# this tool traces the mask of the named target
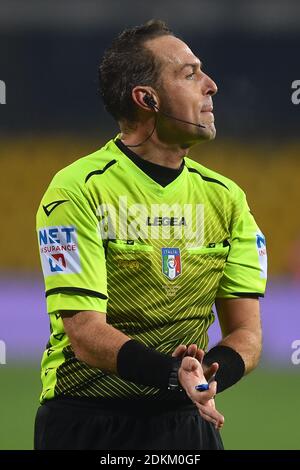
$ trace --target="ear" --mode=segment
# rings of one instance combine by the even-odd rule
[[[150,87],[137,86],[132,89],[132,98],[135,104],[140,108],[146,111],[152,111],[153,113],[153,109],[150,108],[148,104],[146,104],[144,100],[145,96],[152,96],[156,103],[158,102],[158,98],[154,89]]]

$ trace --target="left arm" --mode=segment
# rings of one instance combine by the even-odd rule
[[[232,184],[231,188],[234,205],[230,230],[230,246],[223,273],[216,295],[215,302],[222,331],[222,341],[204,356],[203,362],[206,367],[205,374],[207,379],[211,374],[211,367],[216,362],[219,367],[215,375],[218,386],[218,393],[233,385],[257,366],[261,351],[262,336],[261,332],[259,302],[258,297],[264,294],[266,285],[267,269],[266,242],[263,235],[257,225],[254,218],[249,209],[245,195],[241,189]]]
[[[239,353],[245,364],[245,375],[257,366],[260,357],[262,346],[262,338],[259,301],[257,298],[238,298],[230,299],[220,298],[215,301],[218,316],[222,332],[222,339],[218,345],[226,346],[230,347]]]

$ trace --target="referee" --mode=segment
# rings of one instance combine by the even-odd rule
[[[189,148],[202,141],[215,139],[215,132],[212,97],[217,91],[216,83],[203,71],[201,62],[183,41],[175,37],[163,21],[154,21],[123,31],[106,51],[99,68],[100,89],[106,108],[119,124],[120,133],[99,150],[75,162],[57,173],[47,189],[37,213],[38,241],[44,277],[51,335],[42,359],[42,378],[43,388],[35,425],[35,449],[93,449],[194,450],[223,448],[219,432],[225,419],[215,407],[214,395],[231,386],[257,365],[261,349],[259,299],[264,293],[266,281],[266,257],[265,240],[249,210],[244,193],[235,183],[188,158]],[[204,355],[208,342],[207,330],[214,320],[213,305],[215,303],[222,330],[223,340]],[[209,382],[208,388],[200,391],[198,386]]]

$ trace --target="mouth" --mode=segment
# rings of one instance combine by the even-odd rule
[[[213,106],[211,105],[206,106],[202,107],[201,112],[203,113],[207,112],[212,113],[213,111]]]
[[[215,118],[213,112],[213,107],[212,103],[208,103],[210,104],[206,104],[201,108],[200,117],[201,115],[200,119],[203,119],[204,124],[207,125],[213,125],[214,123]]]

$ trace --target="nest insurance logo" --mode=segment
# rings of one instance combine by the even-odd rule
[[[6,104],[6,85],[4,81],[2,80],[0,80],[0,104]]]

